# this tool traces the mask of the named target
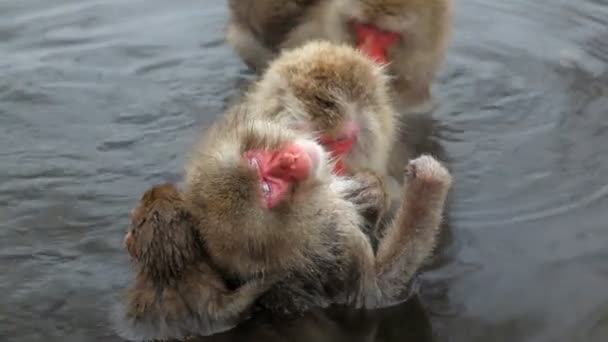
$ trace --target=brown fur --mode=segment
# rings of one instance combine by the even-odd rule
[[[390,152],[399,130],[398,118],[389,98],[389,79],[382,67],[374,63],[364,55],[348,45],[338,45],[325,42],[318,41],[306,43],[301,47],[284,52],[274,61],[249,93],[245,103],[256,116],[280,121],[288,125],[304,125],[309,132],[326,134],[335,138],[346,121],[356,121],[361,128],[355,145],[344,161],[347,170],[353,173],[363,170],[371,170],[382,178],[386,178]],[[396,179],[387,179],[391,189],[397,191],[391,197],[399,196],[397,185],[403,175],[398,174]],[[402,149],[400,153],[409,155],[408,149]]]
[[[270,58],[273,53],[269,47],[279,46],[293,26],[306,12],[308,8],[320,0],[228,0],[231,22],[226,32],[228,41],[239,54],[245,56],[252,56],[244,59],[251,69],[261,70],[265,65],[264,58],[259,57],[264,56]]]
[[[292,10],[249,12],[250,15],[234,15],[238,10],[237,6],[232,6],[232,14],[226,39],[248,65],[256,65],[256,70],[261,71],[277,54],[281,49],[297,47],[308,41],[316,39],[325,39],[334,42],[354,44],[355,40],[348,23],[353,19],[371,23],[379,27],[401,34],[403,38],[388,51],[390,73],[395,77],[393,85],[398,96],[398,105],[405,105],[409,111],[425,111],[431,103],[430,84],[444,57],[451,30],[451,0],[329,0],[311,2]],[[270,17],[283,24],[275,27],[267,24],[263,30],[251,31],[252,23],[271,23]],[[270,0],[246,1],[251,7],[253,2],[261,4]],[[280,31],[282,35],[266,40],[262,38],[275,35]],[[287,27],[286,23],[291,23],[288,35],[283,34]],[[286,3],[294,3],[294,1],[282,1]],[[250,27],[242,24],[248,22]],[[266,53],[257,53],[262,50]]]
[[[329,186],[331,178],[329,166],[325,167],[323,178],[314,178],[299,184],[289,199],[275,210],[264,209],[255,201],[259,193],[257,177],[251,169],[241,161],[241,154],[245,151],[254,148],[275,149],[302,136],[298,133],[273,123],[250,119],[249,114],[240,108],[224,118],[210,129],[207,136],[197,148],[191,162],[186,171],[186,197],[200,213],[205,221],[201,226],[210,254],[220,267],[230,271],[251,276],[259,274],[296,269],[314,263],[304,255],[310,251],[323,251],[322,224],[326,219],[320,217],[310,208],[325,195],[328,206],[351,206],[331,192]],[[358,217],[354,214],[341,216],[340,220],[359,222]],[[301,231],[310,231],[309,235],[301,236]]]
[[[143,195],[137,208],[133,210],[132,221],[129,231],[125,238],[126,247],[132,256],[136,269],[136,277],[127,292],[123,303],[118,306],[113,318],[116,322],[118,333],[128,340],[166,339],[171,338],[181,339],[189,335],[207,335],[230,328],[240,321],[260,294],[269,287],[269,283],[253,282],[247,283],[234,291],[230,291],[219,274],[210,264],[197,230],[198,221],[191,214],[174,184],[161,184],[148,189]]]
[[[247,107],[239,107],[216,122],[195,150],[191,161],[186,169],[185,199],[201,220],[200,233],[205,239],[210,257],[226,276],[239,282],[266,275],[280,275],[284,278],[260,298],[259,305],[279,314],[305,310],[313,306],[324,306],[335,303],[372,307],[389,303],[401,292],[421,263],[433,250],[446,195],[451,183],[450,175],[440,164],[430,157],[421,157],[411,163],[407,186],[404,194],[406,201],[393,224],[386,228],[385,237],[380,241],[378,259],[374,257],[370,242],[361,228],[364,224],[362,216],[357,211],[358,205],[346,199],[361,188],[351,179],[333,176],[330,171],[331,166],[327,159],[316,175],[305,182],[297,184],[290,196],[279,206],[269,210],[258,203],[259,183],[254,173],[241,158],[241,154],[251,148],[273,149],[298,139],[313,139],[301,132],[293,131],[275,122],[265,121],[250,113]],[[403,250],[403,236],[407,236],[407,243],[411,250]],[[412,203],[414,199],[422,204],[419,208]],[[364,199],[369,203],[374,203],[374,199]]]

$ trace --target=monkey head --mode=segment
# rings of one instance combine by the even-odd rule
[[[318,140],[336,161],[336,173],[347,172],[351,163],[359,161],[348,160],[374,154],[382,141],[376,137],[394,129],[396,115],[390,104],[389,91],[389,78],[382,67],[352,47],[320,41],[314,41],[297,48],[285,51],[272,63],[250,96],[253,102],[252,109],[262,113],[258,115],[285,119],[291,127],[318,135]],[[364,161],[358,165],[368,163]]]
[[[294,215],[310,198],[307,194],[310,190],[328,183],[331,179],[331,162],[325,150],[312,137],[286,128],[268,121],[243,119],[210,132],[205,142],[196,150],[186,174],[186,198],[201,214],[206,226],[238,226],[253,231],[271,225],[285,215]]]
[[[394,60],[391,56],[391,49],[407,49],[424,44],[424,40],[434,40],[437,23],[445,10],[448,0],[335,0],[331,11],[345,32],[335,33],[346,37],[365,53],[380,63],[387,63]]]
[[[200,256],[201,248],[194,228],[195,220],[186,207],[175,185],[166,182],[166,184],[156,185],[144,192],[137,207],[132,210],[129,230],[124,239],[124,244],[133,261],[146,272],[158,279],[176,278],[186,266]]]

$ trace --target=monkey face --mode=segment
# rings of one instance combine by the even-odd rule
[[[405,48],[420,36],[425,36],[428,29],[425,25],[432,20],[433,14],[439,3],[446,0],[336,0],[335,11],[347,34],[359,49],[378,62],[384,64],[392,60],[391,56],[394,49]]]
[[[247,163],[257,176],[257,181],[259,185],[262,204],[268,208],[272,208],[281,203],[297,183],[305,181],[311,178],[315,179],[319,177],[319,173],[322,168],[323,157],[324,153],[322,147],[313,141],[309,140],[299,139],[281,146],[275,149],[253,149],[246,151],[243,155]]]
[[[185,204],[175,185],[168,183],[154,186],[146,191],[142,196],[138,206],[133,210],[129,230],[124,239],[125,246],[129,254],[138,267],[156,280],[176,279],[186,267],[199,258],[202,252],[196,233],[196,226],[198,222]]]
[[[214,217],[214,213],[242,213],[246,216],[254,213],[259,210],[272,210],[278,207],[288,206],[292,198],[305,189],[325,183],[331,175],[331,169],[329,157],[325,151],[312,137],[264,120],[245,120],[226,130],[224,135],[215,137],[211,143],[205,147],[200,159],[196,161],[197,170],[188,177],[191,188],[200,199],[199,203],[207,203],[205,213],[207,218]]]

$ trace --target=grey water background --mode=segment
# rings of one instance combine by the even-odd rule
[[[420,297],[397,307],[368,313],[315,312],[295,321],[251,324],[207,340],[264,341],[608,341],[608,3],[604,0],[456,0],[454,39],[445,64],[434,86],[437,102],[433,134],[446,151],[456,182],[449,210],[451,239],[441,250],[441,262],[422,275]],[[227,15],[224,1],[100,0],[4,0],[0,2],[0,340],[10,342],[51,341],[119,341],[108,325],[107,309],[130,276],[129,263],[121,243],[128,221],[128,212],[146,186],[163,181],[180,181],[183,162],[201,127],[221,113],[226,99],[237,94],[246,69],[222,40]]]

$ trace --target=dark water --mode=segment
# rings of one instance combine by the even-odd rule
[[[317,312],[293,322],[251,324],[209,340],[400,341],[608,341],[608,3],[604,0],[456,0],[456,26],[452,48],[435,88],[439,104],[436,132],[450,159],[456,182],[450,209],[452,240],[443,251],[442,263],[423,275],[420,301],[414,300],[395,308],[367,313]],[[106,308],[129,277],[129,265],[121,244],[131,206],[146,187],[154,183],[179,180],[184,159],[200,127],[221,113],[226,98],[235,94],[245,68],[223,42],[222,32],[226,17],[223,1],[103,0],[3,0],[0,9],[0,340],[9,342],[52,341],[119,341],[108,327]]]

